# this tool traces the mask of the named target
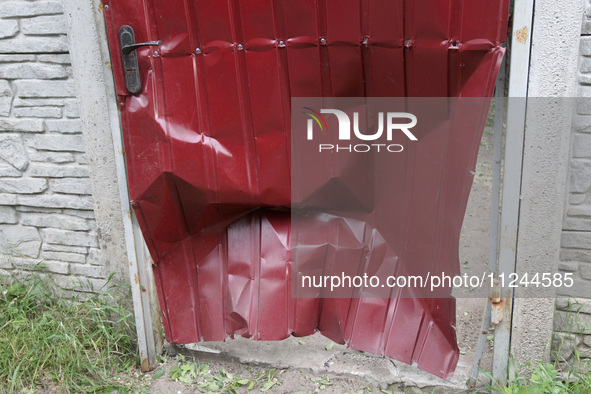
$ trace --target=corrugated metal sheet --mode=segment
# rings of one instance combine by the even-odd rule
[[[291,97],[490,97],[503,53],[500,43],[505,39],[508,0],[468,1],[459,0],[400,1],[372,0],[298,1],[104,0],[113,69],[120,101],[131,199],[152,256],[167,339],[175,343],[222,340],[235,334],[262,340],[278,340],[290,335],[306,336],[317,330],[336,341],[360,349],[395,358],[445,378],[453,372],[459,355],[455,337],[455,299],[398,298],[326,299],[291,297],[291,192],[290,133]],[[446,248],[455,250],[471,179],[467,170],[474,168],[482,122],[465,125],[464,135],[472,136],[453,153],[467,159],[449,163],[449,169],[460,178],[443,189],[461,187],[457,200],[447,200],[453,212],[452,223],[437,230],[453,234],[441,240]],[[136,42],[162,40],[162,46],[137,49],[143,85],[140,95],[130,95],[125,88],[118,32],[121,25],[130,25],[135,31]],[[410,216],[406,219],[431,229],[434,223]],[[489,100],[483,100],[477,112],[482,121]],[[438,153],[445,153],[446,145],[440,145]]]

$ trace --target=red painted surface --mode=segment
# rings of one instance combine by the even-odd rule
[[[291,298],[290,146],[291,97],[490,97],[503,52],[499,45],[505,40],[508,0],[475,1],[443,0],[238,1],[164,0],[104,0],[104,8],[117,92],[120,101],[131,200],[152,256],[167,340],[176,343],[221,340],[236,334],[263,340],[279,340],[291,335],[309,335],[318,330],[335,341],[410,363],[441,377],[451,376],[458,358],[455,330],[455,299],[397,298],[327,299]],[[441,246],[457,253],[457,241],[471,181],[468,170],[473,169],[488,101],[483,99],[477,123],[463,125],[463,135],[471,138],[450,155],[466,160],[448,160],[444,172],[458,179],[441,187],[440,193],[458,197],[447,200],[450,222],[439,228]],[[117,32],[121,25],[130,25],[135,31],[136,42],[162,40],[162,46],[137,49],[143,89],[136,97],[126,92]],[[433,223],[411,215],[406,218],[416,232],[434,227]],[[433,144],[434,154],[446,155],[445,144]],[[443,264],[459,270],[457,259]]]

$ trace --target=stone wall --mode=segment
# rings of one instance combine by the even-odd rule
[[[567,188],[567,200],[563,224],[559,269],[564,272],[572,272],[574,277],[574,288],[570,291],[560,291],[554,320],[555,336],[553,347],[555,358],[570,365],[576,364],[578,359],[591,358],[591,0],[586,0],[579,54],[579,67],[576,110],[572,129],[569,177]],[[569,297],[576,294],[577,298]]]
[[[0,2],[0,275],[9,275],[40,269],[51,274],[59,285],[66,289],[83,289],[87,291],[100,288],[106,281],[105,259],[99,244],[89,172],[71,67],[61,1],[4,1]]]

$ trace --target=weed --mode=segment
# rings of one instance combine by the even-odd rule
[[[198,362],[186,362],[186,358],[182,355],[178,355],[177,360],[177,365],[172,367],[169,372],[170,374],[170,380],[178,381],[186,385],[190,385],[196,383],[197,379],[200,375],[204,374],[210,369],[206,364]]]
[[[58,287],[49,279],[32,274],[19,281],[5,286],[0,298],[0,392],[13,392],[32,391],[41,388],[53,391],[80,392],[107,391],[117,389],[121,392],[127,391],[121,384],[113,383],[113,375],[134,368],[139,364],[136,348],[135,328],[132,314],[116,303],[112,295],[105,292],[89,295],[84,299],[77,297],[66,299],[60,297]]]
[[[264,392],[267,391],[276,385],[280,385],[282,384],[275,376],[276,369],[271,369],[265,374],[263,374],[264,383],[260,389],[260,391]],[[252,388],[251,386],[248,387]]]
[[[317,384],[317,390],[323,390],[327,388],[328,386],[332,386],[333,384],[330,379],[329,377],[318,377],[314,378],[311,378],[311,381]]]
[[[212,370],[208,364],[188,359],[182,355],[177,355],[177,364],[170,369],[169,374],[169,380],[178,381],[188,386],[196,384],[199,391],[206,393],[235,393],[238,388],[250,390],[257,388],[262,392],[270,390],[273,386],[282,384],[275,376],[275,369],[259,373],[255,376],[246,378],[231,373],[223,369],[216,372]],[[154,379],[159,378],[164,373],[160,373],[158,377],[154,374]]]
[[[530,364],[516,369],[513,379],[509,381],[506,385],[497,384],[493,386],[485,382],[482,383],[492,392],[506,394],[553,393],[580,394],[591,392],[591,374],[582,375],[572,372],[567,373],[566,376],[561,376],[559,371],[552,363],[539,363],[536,368],[528,378],[523,375],[522,370],[530,368]],[[489,373],[482,371],[484,375],[492,381],[492,377]]]

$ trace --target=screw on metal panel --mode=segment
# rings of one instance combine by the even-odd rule
[[[153,54],[154,57],[158,57],[160,55],[158,51],[154,51]]]
[[[106,10],[110,9],[109,8],[109,5],[104,5],[103,9],[104,8]]]
[[[237,47],[238,50],[243,50],[244,48],[242,44],[238,44]]]
[[[282,40],[280,40],[278,44],[279,47],[285,47],[285,42]]]
[[[409,48],[412,46],[412,43],[410,39],[407,39],[405,43],[405,45],[408,49]]]
[[[196,48],[195,51],[197,54],[201,54],[202,52],[201,48]]]
[[[364,46],[368,46],[369,44],[369,37],[363,37],[362,43]]]
[[[321,39],[320,37],[320,43],[322,44],[326,44],[326,38],[322,37]]]

